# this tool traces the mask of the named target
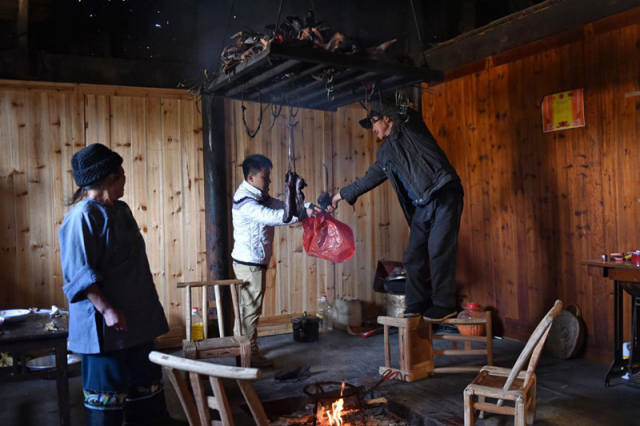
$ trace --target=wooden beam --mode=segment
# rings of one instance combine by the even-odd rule
[[[311,49],[303,47],[296,47],[276,45],[271,45],[271,53],[274,57],[289,58],[293,58],[315,63],[329,64],[340,67],[347,67],[357,69],[364,71],[372,71],[389,74],[397,75],[401,75],[407,78],[428,82],[433,81],[441,81],[443,77],[441,72],[433,69],[425,68],[421,68],[377,60],[371,58],[363,55],[348,55],[325,51],[320,49]]]
[[[324,64],[320,64],[298,73],[290,78],[281,81],[265,87],[263,87],[259,93],[257,92],[249,95],[246,99],[249,100],[254,100],[258,99],[260,95],[264,95],[276,90],[292,85],[309,75],[313,75],[314,73],[319,72],[329,66]]]
[[[232,89],[225,92],[224,96],[231,96],[244,93],[253,88],[257,85],[274,77],[288,70],[301,62],[294,60],[287,60],[281,64],[261,74],[260,74],[244,83],[237,86]]]
[[[444,71],[449,79],[473,72],[474,67],[470,67],[466,72],[456,72],[461,68],[495,55],[503,55],[507,52],[537,42],[536,51],[548,49],[557,43],[565,43],[581,36],[581,27],[593,21],[596,29],[608,30],[633,23],[637,23],[638,0],[613,0],[593,2],[585,2],[581,0],[548,0],[531,7],[492,22],[487,25],[466,33],[426,50],[422,56],[431,67]],[[502,61],[518,59],[512,53],[504,57]]]

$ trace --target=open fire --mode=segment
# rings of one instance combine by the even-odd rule
[[[386,397],[374,397],[363,402],[361,398],[365,394],[373,396],[371,391],[367,392],[355,386],[345,382],[317,382],[304,387],[304,392],[308,398],[304,407],[300,406],[296,411],[280,414],[278,418],[272,420],[271,424],[277,426],[373,426],[402,425],[406,424],[404,420],[388,410]]]
[[[314,403],[314,424],[324,426],[345,426],[349,424],[354,424],[354,420],[363,420],[363,413],[358,388],[343,381],[344,382],[319,382],[309,385],[304,388],[304,392],[309,396]]]
[[[326,417],[330,426],[339,426],[343,425],[342,412],[344,408],[344,402],[343,393],[344,395],[345,382],[343,381],[341,386],[340,397],[339,399],[331,403],[331,409],[326,409],[322,405],[317,411],[316,418],[316,422],[323,426],[325,417]]]

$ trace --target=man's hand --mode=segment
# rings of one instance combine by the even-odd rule
[[[332,197],[331,202],[331,206],[328,207],[328,211],[332,212],[333,211],[337,209],[338,205],[338,204],[342,199],[342,198],[339,192]]]

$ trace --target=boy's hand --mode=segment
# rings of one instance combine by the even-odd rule
[[[322,211],[319,207],[312,204],[311,205],[311,206],[306,208],[307,217],[312,217],[322,213]]]

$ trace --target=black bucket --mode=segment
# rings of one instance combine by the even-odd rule
[[[293,337],[295,341],[302,342],[310,342],[317,341],[319,337],[319,319],[314,316],[310,316],[305,313],[303,316],[297,317],[292,319]]]

